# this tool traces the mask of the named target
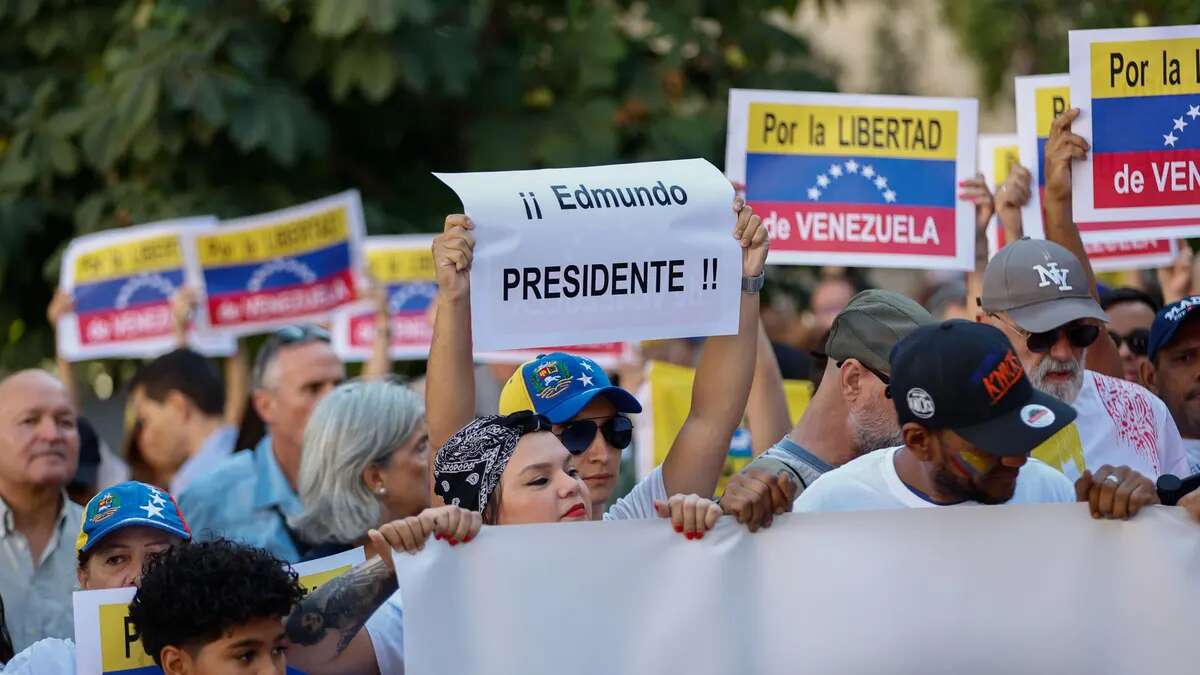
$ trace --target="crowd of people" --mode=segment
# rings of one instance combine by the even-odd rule
[[[421,391],[374,366],[350,381],[322,327],[288,326],[269,335],[245,374],[233,358],[223,377],[210,361],[183,346],[143,365],[127,391],[133,425],[123,453],[107,449],[79,416],[69,372],[19,371],[0,380],[0,578],[4,622],[0,650],[6,673],[75,673],[72,591],[138,587],[128,613],[135,636],[165,673],[268,672],[343,673],[404,672],[404,615],[390,552],[420,552],[431,535],[457,547],[505,524],[658,518],[688,540],[698,540],[725,518],[756,532],[782,513],[1080,501],[1095,518],[1131,518],[1158,501],[1156,478],[1200,473],[1200,349],[1199,296],[1176,288],[1161,301],[1152,290],[1100,286],[1071,217],[1071,164],[1088,151],[1066,112],[1056,121],[1046,145],[1045,240],[1018,238],[989,259],[982,234],[995,213],[1008,232],[1020,232],[1020,205],[1030,196],[1029,172],[1015,169],[994,197],[980,178],[965,182],[961,198],[974,202],[980,243],[976,271],[918,302],[894,290],[861,287],[850,275],[827,276],[815,287],[804,329],[815,352],[772,344],[767,326],[782,327],[778,304],[759,306],[769,246],[767,228],[739,196],[732,237],[743,252],[739,332],[694,343],[646,346],[645,354],[677,352],[696,369],[691,408],[663,463],[634,482],[626,456],[641,412],[635,373],[612,374],[588,357],[553,351],[507,371],[478,368],[473,360],[470,293],[475,227],[466,215],[449,215],[433,246],[438,286],[432,346]],[[367,561],[306,594],[289,565],[366,546]],[[715,495],[736,428],[748,419],[757,456]],[[789,419],[781,381],[798,370],[815,386],[800,420]],[[1200,490],[1178,502],[1200,521]],[[51,318],[67,310],[71,299],[58,297]],[[84,505],[71,500],[82,475]],[[91,444],[90,474],[80,461]]]

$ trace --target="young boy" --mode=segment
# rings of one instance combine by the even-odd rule
[[[282,674],[286,671],[285,642],[283,620],[305,593],[295,573],[267,551],[222,540],[175,547],[152,560],[144,571],[139,589],[130,606],[130,618],[146,650],[167,675]]]

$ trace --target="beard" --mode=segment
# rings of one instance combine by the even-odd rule
[[[1084,372],[1083,363],[1086,356],[1086,349],[1078,359],[1060,360],[1047,355],[1028,373],[1029,378],[1034,387],[1042,392],[1053,396],[1068,404],[1073,404],[1082,389]],[[1051,373],[1063,373],[1070,374],[1070,379],[1064,381],[1046,382],[1046,376]]]
[[[880,449],[904,445],[903,436],[896,419],[885,410],[868,408],[851,413],[849,420],[853,441],[857,449],[856,456],[863,455]]]
[[[1006,490],[1004,494],[993,494],[986,489],[986,475],[984,479],[984,485],[974,484],[953,473],[946,465],[938,467],[934,474],[933,480],[940,494],[962,501],[970,501],[985,505],[995,505],[1007,503],[1012,499],[1015,491],[1015,482],[1012,490]]]

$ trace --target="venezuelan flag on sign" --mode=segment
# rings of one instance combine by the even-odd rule
[[[259,217],[254,224],[222,226],[219,231],[197,237],[196,246],[207,295],[210,320],[214,327],[233,327],[242,325],[293,320],[327,312],[355,298],[352,217],[344,200],[297,215],[282,211],[279,218]]]
[[[170,335],[172,330],[170,299],[175,290],[183,283],[184,273],[179,238],[177,234],[161,234],[111,244],[80,253],[74,260],[74,285],[73,292],[80,344],[89,346]]]
[[[1069,85],[1040,87],[1034,92],[1037,138],[1037,170],[1039,197],[1044,204],[1045,178],[1045,148],[1049,133],[1054,120],[1058,115],[1070,108],[1070,90]]]
[[[426,315],[437,291],[432,254],[430,248],[432,238],[420,237],[420,243],[389,244],[386,237],[373,242],[371,237],[366,240],[365,251],[368,272],[374,282],[386,288],[391,324],[391,346],[406,356],[411,349],[417,349],[426,353],[432,338],[432,327]],[[374,337],[375,323],[374,313],[358,313],[350,319],[350,344],[355,347],[370,348]]]
[[[792,235],[773,239],[773,246],[782,250],[825,251],[953,256],[956,250],[955,231],[956,172],[958,113],[952,110],[893,109],[752,102],[749,112],[746,165],[746,197],[757,213],[772,223],[787,219]]]
[[[1094,203],[1096,208],[1200,205],[1200,37],[1190,38],[1091,43],[1092,154]],[[1136,171],[1141,174],[1140,186],[1132,187],[1129,180]]]

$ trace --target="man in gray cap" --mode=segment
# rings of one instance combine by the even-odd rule
[[[1084,368],[1086,351],[1102,336],[1102,325],[1108,318],[1090,292],[1090,279],[1078,258],[1064,247],[1054,242],[1024,238],[1002,248],[989,263],[984,274],[978,319],[1003,331],[1012,343],[1034,387],[1076,407],[1078,420],[1034,451],[1033,456],[1058,468],[1074,481],[1088,470],[1095,472],[1107,464],[1127,473],[1130,469],[1150,478],[1186,470],[1186,458],[1178,431],[1164,403],[1142,386]]]
[[[927,310],[910,298],[890,291],[874,289],[858,293],[834,319],[825,348],[828,360],[822,381],[793,430],[729,480],[720,502],[723,510],[754,530],[770,524],[774,514],[790,511],[795,497],[822,474],[867,453],[902,443],[895,407],[886,395],[890,371],[889,355],[894,344],[920,326],[936,322]]]

